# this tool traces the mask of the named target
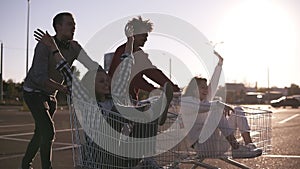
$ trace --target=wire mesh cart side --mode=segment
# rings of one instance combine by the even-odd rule
[[[158,168],[180,168],[182,164],[192,164],[192,168],[202,167],[210,169],[218,168],[204,162],[205,159],[219,159],[241,168],[250,168],[245,165],[235,161],[233,151],[228,142],[217,128],[205,144],[200,144],[197,149],[189,147],[184,148],[177,146],[167,150],[161,147],[160,143],[173,144],[182,137],[181,128],[183,128],[181,115],[178,112],[178,104],[175,104],[170,107],[167,120],[163,126],[158,126],[156,121],[146,124],[133,123],[129,120],[124,118],[117,112],[104,110],[100,108],[96,105],[78,100],[72,100],[70,107],[70,119],[72,130],[73,152],[73,158],[74,166],[79,169],[113,169],[117,168],[122,169],[127,169],[131,168],[135,169]],[[271,151],[271,128],[272,111],[242,107],[242,114],[232,114],[233,119],[232,124],[238,123],[239,119],[246,119],[250,129],[250,133],[253,142],[258,148],[263,150],[262,154],[266,154]],[[158,137],[142,143],[132,142],[132,137],[139,138],[149,138],[160,134],[164,137]],[[241,134],[241,130],[237,128],[234,133],[241,146],[243,144]],[[140,154],[138,158],[130,157],[131,153]],[[117,151],[123,151],[129,153],[120,155]],[[153,153],[154,152],[155,156],[147,156],[147,153]]]
[[[162,168],[152,159],[155,159],[148,155],[155,153],[156,141],[153,136],[155,136],[158,131],[158,125],[157,120],[145,123],[134,122],[127,119],[117,112],[105,110],[93,104],[73,99],[70,105],[70,117],[72,130],[73,152],[73,160],[75,168],[82,169],[113,169],[152,168],[155,166],[157,168]],[[136,138],[141,141],[133,140]],[[136,154],[136,157],[131,155]],[[149,139],[142,139],[144,138],[151,138]]]
[[[218,128],[215,131],[205,143],[197,144],[197,148],[186,147],[183,149],[181,148],[177,151],[172,152],[177,153],[179,158],[173,168],[179,168],[183,164],[190,164],[194,168],[201,167],[209,169],[215,169],[219,167],[210,165],[204,162],[205,159],[219,159],[225,162],[240,168],[248,169],[251,168],[247,166],[234,160],[235,159],[249,158],[251,157],[236,156],[236,152],[238,155],[239,153],[232,149],[230,145]],[[268,154],[272,148],[271,144],[272,130],[271,122],[272,116],[272,112],[267,110],[255,109],[247,107],[240,107],[242,114],[231,114],[233,121],[230,122],[234,125],[239,122],[241,118],[243,123],[246,119],[248,126],[249,124],[251,138],[253,143],[255,144],[257,148],[262,150],[262,154],[259,154],[259,156],[263,154]],[[245,145],[242,138],[240,129],[236,128],[234,133],[241,147]]]

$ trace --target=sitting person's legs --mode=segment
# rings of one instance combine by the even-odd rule
[[[223,114],[218,125],[218,127],[221,131],[224,136],[225,136],[229,143],[232,147],[234,149],[240,148],[239,147],[238,143],[234,135],[234,130],[230,125],[228,121],[224,115]]]
[[[231,127],[231,128],[236,129],[238,128],[245,143],[245,146],[241,145],[239,147],[241,148],[234,150],[233,149],[233,153],[232,156],[235,158],[250,158],[260,156],[262,153],[262,149],[258,148],[257,148],[255,144],[253,144],[250,134],[250,130],[251,130],[246,116],[245,113],[241,107],[235,107],[234,109],[234,113],[228,118],[228,122]]]
[[[250,127],[247,119],[245,113],[241,107],[236,107],[235,106],[233,115],[229,116],[228,121],[231,128],[235,129],[239,129],[240,132],[246,145],[253,142],[252,141],[250,134]]]

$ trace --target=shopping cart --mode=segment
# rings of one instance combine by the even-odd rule
[[[74,98],[69,105],[70,113],[70,118],[72,130],[73,154],[73,160],[75,168],[94,169],[104,169],[102,168],[112,169],[116,168],[121,169],[144,168],[142,169],[151,168],[159,168],[163,167],[155,162],[153,156],[156,154],[157,141],[155,137],[155,133],[159,133],[157,120],[145,123],[134,122],[123,117],[116,111],[111,111],[98,107],[98,105],[80,100]],[[171,138],[167,136],[162,138],[166,140],[176,140],[176,138]],[[170,159],[169,163],[175,161]],[[162,130],[168,130],[166,128]],[[133,138],[139,138],[136,140]]]
[[[218,159],[226,162],[240,168],[249,169],[249,167],[245,165],[234,160],[236,158],[240,158],[234,156],[233,151],[231,147],[228,142],[218,129],[210,136],[209,140],[205,144],[201,144],[199,149],[195,149],[191,147],[183,146],[178,147],[172,149],[167,152],[156,157],[156,161],[160,164],[162,164],[167,168],[186,168],[186,166],[191,166],[191,169],[199,167],[210,169],[217,169],[219,168],[203,162],[207,159]],[[259,148],[263,150],[263,155],[268,153],[272,150],[271,141],[272,131],[271,126],[272,112],[268,110],[264,110],[246,107],[241,107],[243,112],[243,117],[238,117],[241,115],[233,114],[230,116],[236,116],[236,118],[246,118],[251,129],[250,134],[252,138],[253,143]],[[178,123],[179,128],[185,127],[181,123],[181,114],[175,113],[176,118],[175,122]],[[235,136],[241,145],[244,144],[242,140],[241,134],[239,130],[235,130]],[[171,109],[178,112],[179,109],[178,106],[172,106]],[[162,159],[171,159],[171,160],[164,160]],[[166,165],[166,161],[169,163]]]
[[[168,117],[163,126],[158,126],[156,121],[146,124],[133,123],[123,117],[115,111],[111,111],[100,108],[97,105],[79,100],[73,99],[70,105],[70,118],[72,130],[73,152],[73,160],[75,168],[94,169],[99,169],[106,168],[110,169],[119,168],[124,169],[137,168],[181,168],[187,164],[193,168],[202,167],[210,169],[218,168],[205,163],[205,159],[219,159],[241,168],[250,168],[236,161],[232,157],[232,151],[226,140],[220,135],[220,131],[216,130],[211,137],[212,142],[203,146],[199,152],[192,148],[188,147],[183,148],[176,146],[166,149],[165,143],[175,145],[178,140],[182,139],[181,129],[184,128],[181,115],[179,112],[180,107],[178,100],[173,100],[172,105],[169,110]],[[257,147],[262,149],[264,155],[271,151],[271,122],[272,112],[267,110],[255,109],[243,107],[244,117],[248,120],[251,130],[252,141],[256,144]],[[141,138],[154,136],[153,133],[160,134],[160,137],[155,137],[139,143],[132,140],[132,136]],[[240,133],[236,130],[235,134],[242,145]],[[138,157],[131,157],[132,154],[138,154]],[[152,134],[145,136],[144,132]],[[126,152],[120,155],[119,151]]]

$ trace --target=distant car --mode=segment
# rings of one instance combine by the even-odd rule
[[[293,97],[288,97],[284,96],[276,100],[273,100],[270,102],[272,107],[283,107],[285,108],[287,106],[291,106],[293,108],[298,108],[300,105],[300,101],[297,99]]]
[[[300,95],[292,95],[292,97],[298,100],[299,102],[300,100]]]

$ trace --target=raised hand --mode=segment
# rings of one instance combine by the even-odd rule
[[[214,50],[214,54],[218,57],[219,61],[219,63],[217,64],[222,65],[223,64],[223,60],[224,60],[222,56],[217,52]]]
[[[47,46],[49,47],[52,52],[52,54],[56,62],[58,62],[62,60],[66,60],[65,59],[61,54],[58,47],[57,46],[54,40],[49,34],[46,30],[46,33],[39,29],[38,28],[35,32],[34,30],[34,36],[37,41],[41,42]]]
[[[134,29],[132,25],[127,24],[125,27],[125,31],[124,29],[125,33],[125,34],[128,38],[133,37],[133,35]]]
[[[134,29],[132,25],[127,24],[125,27],[125,33],[127,37],[127,42],[126,44],[124,53],[128,53],[132,54],[133,50],[134,37],[133,35]]]
[[[47,46],[52,47],[56,47],[56,45],[53,39],[46,30],[46,33],[39,29],[38,28],[35,32],[34,30],[34,36],[36,40],[43,43]]]

